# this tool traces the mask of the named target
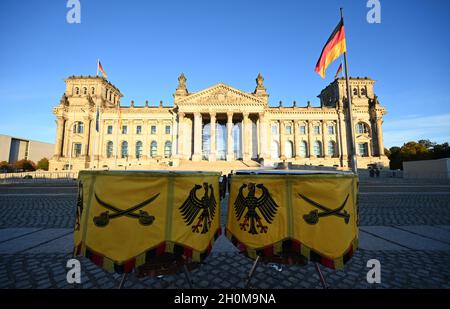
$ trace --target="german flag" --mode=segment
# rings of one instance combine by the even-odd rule
[[[107,78],[107,75],[103,69],[103,68],[100,61],[98,61],[98,70],[102,73],[105,78]]]
[[[337,79],[339,75],[342,71],[342,61],[335,75],[334,79]]]
[[[344,27],[343,19],[342,19],[334,30],[323,49],[320,57],[316,65],[315,70],[322,78],[325,78],[325,71],[329,65],[346,51],[346,41]]]

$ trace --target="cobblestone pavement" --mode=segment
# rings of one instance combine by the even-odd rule
[[[322,268],[328,284],[333,288],[450,288],[450,250],[373,250],[359,249],[343,271],[334,271]],[[361,185],[360,208],[361,226],[398,226],[407,230],[412,224],[449,231],[450,221],[450,185],[440,183],[431,185],[421,192],[420,187],[427,185],[398,181],[386,187],[382,182],[366,182]],[[75,207],[75,188],[53,186],[43,187],[28,185],[19,189],[0,185],[0,250],[8,241],[4,231],[8,228],[34,228],[38,231],[53,228],[65,228],[69,229],[73,227]],[[113,288],[118,286],[121,276],[107,273],[84,258],[80,259],[82,266],[82,285],[72,286],[66,282],[66,262],[72,256],[66,251],[39,253],[33,250],[28,253],[0,253],[0,288]],[[191,273],[195,288],[242,288],[246,277],[252,265],[252,261],[232,250],[229,242],[222,250],[218,250],[206,259],[205,264]],[[257,269],[251,285],[255,288],[321,288],[320,282],[312,264],[303,267],[295,266],[283,266],[281,272],[269,265],[262,264]],[[137,279],[131,274],[125,283],[125,288],[188,288],[183,272],[179,274],[155,278]],[[369,259],[378,259],[381,263],[381,284],[368,284],[366,280],[367,269],[366,264]],[[445,233],[444,238],[437,239],[444,244],[450,245],[450,239],[445,239]],[[222,222],[225,222],[226,212],[222,211]],[[14,237],[13,241],[22,239],[20,235]],[[64,230],[57,235],[66,235]]]

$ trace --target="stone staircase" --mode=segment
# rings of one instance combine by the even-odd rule
[[[260,164],[254,161],[234,161],[230,162],[224,161],[217,161],[213,162],[203,161],[198,162],[186,161],[182,160],[178,167],[171,167],[171,169],[176,170],[202,171],[213,171],[222,172],[223,174],[227,174],[234,170],[252,170],[260,168]]]

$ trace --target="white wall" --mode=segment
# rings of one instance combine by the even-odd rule
[[[411,179],[450,179],[450,158],[443,158],[445,159],[429,160],[415,161],[403,162],[403,177]]]

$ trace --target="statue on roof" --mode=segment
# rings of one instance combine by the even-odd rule
[[[256,79],[257,86],[257,90],[259,88],[264,88],[263,82],[264,84],[264,79],[262,75],[260,74],[262,73],[259,73]]]
[[[256,79],[256,85],[257,83],[254,93],[258,96],[267,97],[268,95],[264,86],[264,79],[260,72]]]
[[[175,95],[179,95],[183,96],[188,95],[187,87],[186,86],[186,82],[187,78],[185,76],[182,72],[178,78],[178,86],[176,90]]]
[[[181,74],[178,78],[179,83],[178,85],[178,89],[184,88],[185,90],[186,86],[186,80],[187,80],[184,74],[185,73],[181,73]]]

